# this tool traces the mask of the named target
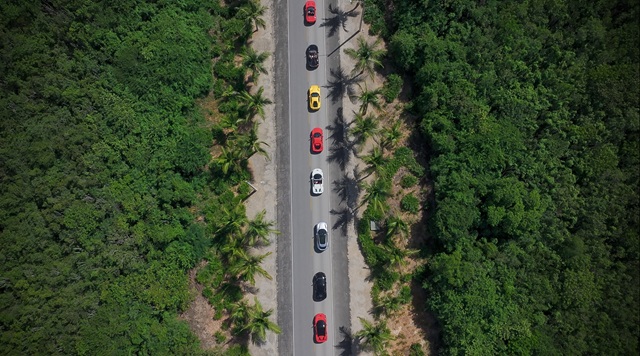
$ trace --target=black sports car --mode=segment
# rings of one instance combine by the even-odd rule
[[[318,52],[318,48],[317,46],[312,44],[313,45],[309,45],[306,51],[307,65],[309,68],[314,69],[318,67],[319,63]]]
[[[313,280],[313,297],[314,301],[323,301],[326,297],[326,287],[327,285],[326,276],[323,272],[319,272],[314,275]]]

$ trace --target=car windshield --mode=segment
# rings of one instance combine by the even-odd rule
[[[317,325],[318,335],[324,336],[326,333],[326,323],[323,321],[319,321]]]
[[[317,132],[315,133],[314,134],[315,139],[316,138],[320,138],[321,136],[321,134]]]
[[[318,231],[318,237],[321,243],[324,244],[326,243],[327,231],[322,229]]]

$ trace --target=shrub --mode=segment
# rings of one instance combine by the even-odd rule
[[[424,168],[416,161],[413,153],[410,148],[406,147],[400,147],[394,152],[394,156],[400,163],[400,165],[406,167],[414,176],[420,177],[424,175]]]
[[[197,282],[206,286],[207,287],[217,288],[223,280],[224,276],[223,274],[224,272],[221,261],[216,257],[212,256],[208,264],[197,272],[196,279]]]
[[[385,21],[384,11],[380,7],[376,1],[372,0],[364,0],[364,12],[363,16],[366,23],[370,24],[370,28],[369,32],[384,37],[388,34],[389,30],[387,28]]]
[[[222,309],[216,309],[214,315],[213,319],[216,320],[220,320],[222,318],[223,314],[223,313]]]
[[[398,281],[400,276],[398,272],[393,271],[386,268],[380,268],[377,275],[375,280],[374,285],[377,284],[380,290],[392,290],[394,283]]]
[[[400,202],[401,208],[403,210],[414,214],[418,212],[420,208],[420,203],[418,199],[414,195],[410,193],[410,194],[405,195]]]
[[[253,189],[246,181],[242,181],[239,185],[237,189],[238,195],[243,201],[247,198],[252,191]]]
[[[404,285],[401,289],[398,298],[399,303],[404,304],[408,304],[411,300],[411,290],[409,286],[408,285]]]
[[[403,176],[400,182],[401,187],[406,189],[407,188],[415,186],[418,182],[418,178],[411,174],[408,174]]]
[[[382,90],[382,94],[386,102],[389,103],[396,99],[400,93],[402,88],[403,82],[402,78],[396,74],[391,74],[386,80]]]
[[[415,343],[411,345],[409,352],[409,356],[424,356],[425,354],[420,344],[416,343]]]
[[[220,331],[216,331],[214,335],[216,343],[221,344],[225,342],[226,340],[226,336]]]

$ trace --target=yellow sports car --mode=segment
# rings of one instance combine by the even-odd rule
[[[308,99],[309,103],[309,106],[311,110],[316,110],[320,109],[321,103],[320,87],[317,85],[312,85],[309,89],[309,95]]]

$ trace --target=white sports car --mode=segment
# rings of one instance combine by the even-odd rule
[[[311,172],[311,183],[312,193],[315,195],[319,195],[323,193],[323,172],[321,169],[317,168]]]

